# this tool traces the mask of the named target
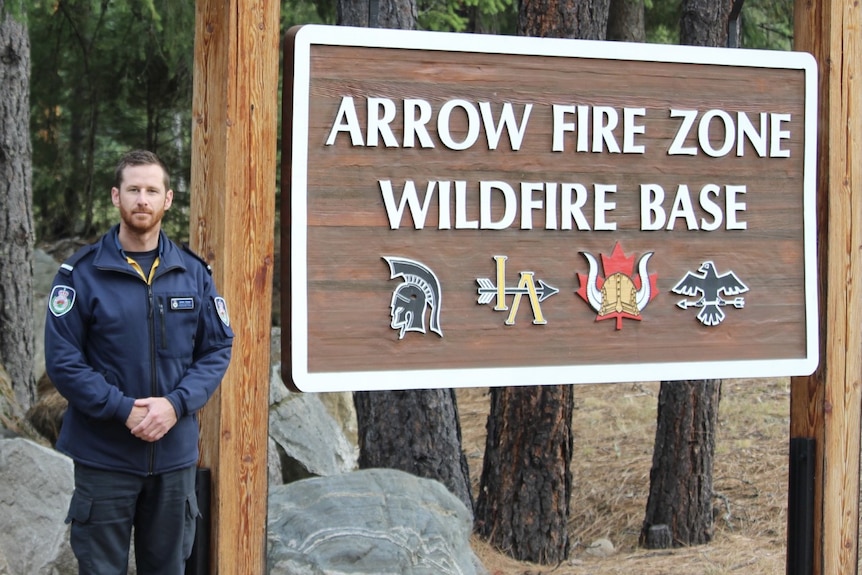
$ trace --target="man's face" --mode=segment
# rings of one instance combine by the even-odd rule
[[[131,232],[144,233],[160,228],[161,221],[167,209],[171,206],[173,194],[172,190],[165,190],[163,170],[159,165],[151,165],[129,166],[123,170],[122,182],[120,188],[112,187],[112,202],[119,210],[122,222]]]

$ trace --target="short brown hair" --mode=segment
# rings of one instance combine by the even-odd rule
[[[155,153],[147,150],[133,150],[124,154],[120,160],[115,170],[114,181],[115,187],[119,189],[121,186],[123,178],[123,171],[129,166],[158,165],[162,168],[164,175],[164,180],[165,190],[170,189],[170,176],[166,165]]]

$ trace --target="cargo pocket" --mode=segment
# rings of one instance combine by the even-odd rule
[[[196,495],[193,494],[187,497],[186,504],[186,508],[185,521],[183,535],[183,557],[187,560],[191,555],[195,538],[198,519],[201,515],[199,509]]]
[[[89,522],[93,503],[92,499],[82,496],[75,490],[73,493],[65,523],[67,524],[76,523],[85,524]]]
[[[70,537],[70,545],[78,561],[82,573],[89,572],[94,572],[94,555],[91,543],[90,524],[93,502],[92,498],[84,497],[74,490],[65,523],[71,524]]]

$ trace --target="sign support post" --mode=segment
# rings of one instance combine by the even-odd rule
[[[860,451],[860,417],[862,410],[862,332],[859,325],[862,318],[862,251],[862,118],[857,107],[862,71],[858,33],[862,18],[858,7],[836,0],[809,2],[797,0],[795,4],[795,49],[811,52],[819,63],[819,144],[817,200],[820,313],[820,366],[812,376],[791,378],[790,438],[815,438],[814,574],[848,574],[857,572],[858,546]]]
[[[272,0],[253,2],[242,0],[196,0],[193,108],[190,237],[192,247],[212,265],[217,286],[228,301],[235,338],[232,363],[218,391],[201,413],[201,465],[212,469],[212,500],[211,573],[223,575],[264,574],[267,495],[268,390],[270,377],[270,347],[274,230],[280,3]]]

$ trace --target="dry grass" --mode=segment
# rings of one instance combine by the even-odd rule
[[[722,575],[726,574],[771,575],[785,571],[787,489],[788,467],[789,383],[788,379],[726,380],[722,388],[714,474],[715,540],[708,545],[680,549],[653,551],[636,547],[646,505],[655,430],[658,383],[583,385],[575,388],[573,491],[570,507],[570,558],[556,567],[514,561],[474,537],[474,549],[491,575],[596,575],[613,574],[636,575]],[[484,448],[486,421],[489,407],[487,389],[466,389],[457,391],[463,434],[474,489],[478,484]],[[609,557],[596,557],[587,548],[598,538],[610,539],[616,552]]]

